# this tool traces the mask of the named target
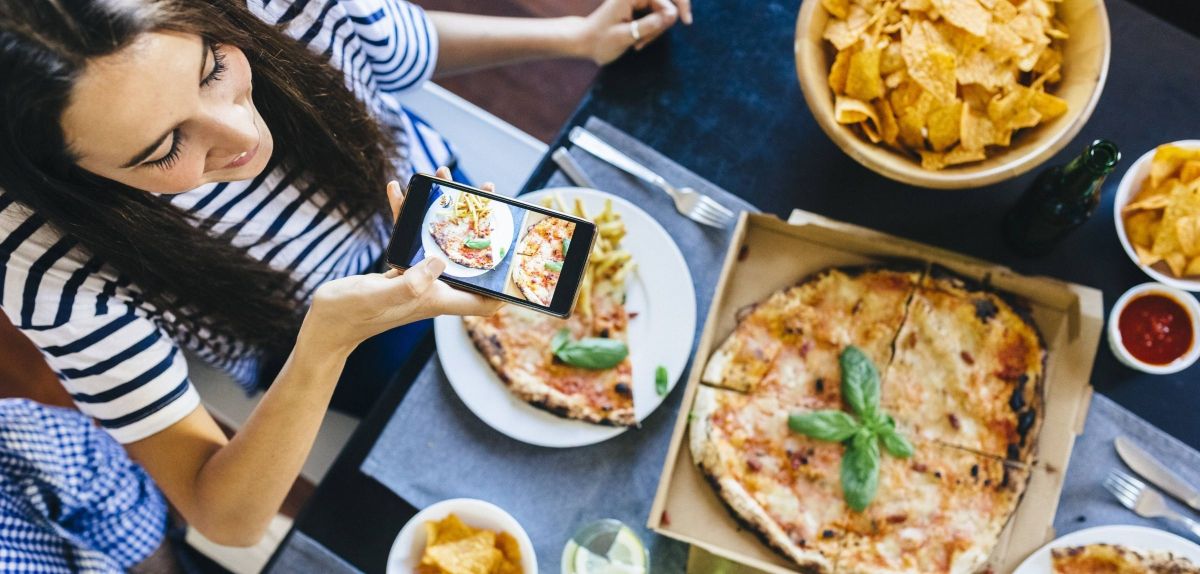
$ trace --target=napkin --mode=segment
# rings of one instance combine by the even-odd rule
[[[1172,469],[1178,475],[1200,489],[1200,453],[1102,395],[1096,394],[1093,398],[1084,433],[1076,439],[1054,525],[1059,536],[1090,527],[1114,524],[1142,525],[1167,530],[1199,543],[1187,530],[1165,520],[1141,518],[1121,505],[1102,485],[1110,470],[1119,469],[1136,476],[1120,459],[1113,444],[1115,437],[1125,436]],[[1167,495],[1169,504],[1178,512],[1200,521],[1200,514]]]
[[[285,546],[269,571],[283,573],[306,572],[320,572],[324,574],[362,574],[360,570],[346,562],[317,542],[298,530],[293,530],[292,535],[288,538]]]
[[[455,496],[487,500],[509,511],[523,526],[533,540],[541,573],[558,572],[564,546],[577,528],[599,518],[616,518],[633,528],[650,550],[653,572],[680,572],[685,569],[687,546],[648,531],[645,527],[681,399],[683,385],[678,385],[643,425],[600,444],[568,449],[551,449],[520,443],[488,427],[468,410],[449,385],[436,357],[424,368],[360,468],[418,508]],[[694,352],[733,231],[704,227],[680,215],[667,195],[603,163],[581,150],[571,149],[571,153],[598,188],[632,201],[657,220],[680,246],[694,281],[697,304],[697,324],[692,343]],[[756,209],[597,118],[590,118],[586,128],[677,186],[690,186],[735,211]],[[573,185],[561,174],[553,175],[547,187]]]

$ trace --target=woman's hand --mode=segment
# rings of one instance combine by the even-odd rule
[[[381,274],[367,274],[347,277],[325,283],[317,289],[301,332],[309,331],[326,343],[341,349],[352,349],[363,340],[398,326],[441,315],[465,315],[486,316],[495,313],[503,303],[498,300],[455,289],[438,279],[447,264],[441,258],[429,257],[406,271],[390,270]],[[398,217],[405,198],[399,183],[392,181],[386,188],[394,220]],[[448,180],[452,179],[450,171],[443,167],[437,170],[436,177]],[[480,187],[488,191],[494,191],[494,184],[486,183]]]
[[[639,50],[659,37],[680,19],[687,25],[692,23],[691,0],[607,0],[585,19],[581,39],[584,53],[599,65],[606,65],[621,56],[631,47]],[[649,13],[635,20],[634,12],[648,9]]]

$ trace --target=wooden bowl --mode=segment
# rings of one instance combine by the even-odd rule
[[[808,107],[823,130],[842,150],[867,168],[899,182],[927,188],[956,189],[979,187],[1013,178],[1041,164],[1060,150],[1078,134],[1097,104],[1107,76],[1111,47],[1108,17],[1102,0],[1064,0],[1058,3],[1057,17],[1065,23],[1070,36],[1063,44],[1062,80],[1053,88],[1053,93],[1067,101],[1069,108],[1067,113],[1047,123],[1016,131],[1008,148],[989,146],[986,160],[932,171],[923,169],[919,160],[880,144],[873,144],[851,126],[836,123],[833,112],[834,98],[827,79],[835,51],[822,37],[829,15],[818,0],[807,0],[802,3],[797,22],[795,49],[798,78]]]

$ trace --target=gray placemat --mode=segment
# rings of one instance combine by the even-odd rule
[[[272,573],[286,573],[319,572],[323,574],[362,574],[362,572],[298,530],[294,530],[285,547],[270,569]]]
[[[1200,453],[1100,394],[1096,394],[1093,399],[1084,433],[1077,438],[1067,472],[1064,488],[1054,524],[1056,532],[1060,536],[1075,531],[1096,526],[1116,524],[1142,525],[1171,531],[1196,542],[1200,541],[1185,530],[1170,522],[1142,518],[1121,506],[1103,486],[1104,479],[1112,469],[1131,470],[1119,459],[1112,441],[1119,436],[1126,436],[1173,469],[1179,476],[1200,488]],[[1195,519],[1200,519],[1200,515],[1168,496],[1170,505],[1176,510]]]
[[[598,445],[568,449],[543,448],[520,443],[491,429],[468,410],[449,385],[436,358],[420,374],[360,468],[415,506],[422,507],[447,498],[470,497],[488,500],[507,510],[524,526],[534,543],[541,573],[558,572],[562,549],[574,530],[591,520],[609,517],[621,520],[637,531],[650,550],[654,572],[683,572],[688,551],[685,545],[651,533],[645,527],[682,394],[681,384],[640,427]],[[697,333],[693,335],[693,352],[719,275],[732,231],[702,227],[678,214],[667,196],[577,150],[570,151],[599,188],[632,201],[660,222],[681,248],[694,281],[698,308]],[[754,208],[602,121],[592,117],[586,128],[677,185],[691,186],[736,211]],[[548,186],[571,185],[561,174],[554,174]]]

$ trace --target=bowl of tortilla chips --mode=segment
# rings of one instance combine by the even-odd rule
[[[1127,254],[1147,275],[1164,284],[1188,291],[1200,292],[1200,140],[1184,140],[1161,145],[1145,154],[1130,167],[1120,181],[1114,200],[1114,216],[1118,237]]]
[[[537,574],[536,556],[530,538],[514,517],[497,506],[482,500],[461,498],[442,501],[429,506],[418,513],[401,529],[390,550],[386,570],[387,574]]]
[[[1106,80],[1111,48],[1107,15],[1102,0],[813,0],[801,3],[795,45],[797,72],[806,103],[824,132],[846,153],[869,169],[897,181],[926,188],[955,189],[978,187],[1006,180],[1036,167],[1062,149],[1078,133],[1094,109]]]

